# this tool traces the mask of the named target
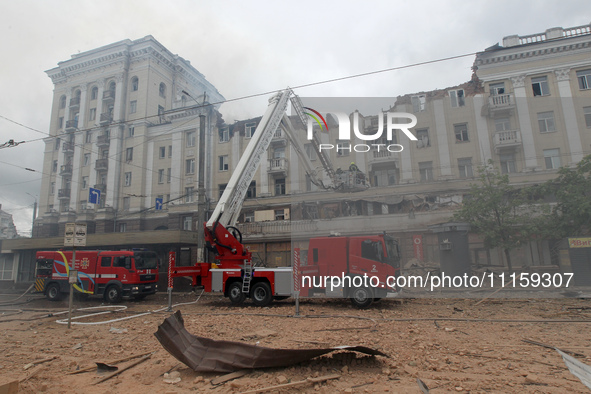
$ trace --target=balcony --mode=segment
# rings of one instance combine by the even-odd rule
[[[58,199],[70,199],[70,195],[71,191],[70,189],[59,189],[58,192]]]
[[[496,114],[504,112],[509,113],[514,110],[515,106],[515,99],[512,93],[508,93],[504,94],[491,95],[489,96],[487,104],[485,104],[482,110],[482,115],[487,116],[493,116]]]
[[[277,129],[272,138],[271,143],[274,146],[285,146],[287,142],[287,140],[285,134],[282,129]]]
[[[62,148],[64,153],[73,153],[74,149],[74,143],[68,142],[64,142]]]
[[[73,131],[77,129],[78,124],[78,120],[77,119],[74,119],[66,121],[66,125],[65,130],[68,131]]]
[[[103,101],[106,102],[111,102],[115,100],[115,91],[113,90],[108,90],[103,92]]]
[[[74,109],[79,108],[80,104],[80,97],[75,97],[70,99],[70,103],[69,104],[70,108]]]
[[[509,131],[502,131],[494,133],[494,143],[495,151],[498,153],[500,149],[505,148],[512,148],[519,147],[522,145],[520,132],[516,130],[511,130]]]
[[[106,191],[106,184],[95,184],[94,187],[94,189],[96,189],[100,190],[101,193],[105,193]]]
[[[100,171],[106,171],[108,168],[108,159],[97,159],[95,165],[95,170]]]
[[[65,164],[67,165],[63,165],[60,167],[60,171],[59,175],[62,176],[70,176],[72,173],[72,169],[73,169],[71,164]]]
[[[372,152],[372,156],[370,157],[370,161],[374,162],[378,162],[391,161],[393,158],[393,153],[389,151],[384,147],[382,146],[379,151],[375,150]]]
[[[113,119],[113,117],[111,113],[107,112],[108,113],[101,113],[100,116],[100,124],[103,125],[109,124],[112,123]]]
[[[100,147],[108,147],[110,144],[109,136],[105,135],[101,135],[97,136],[97,145]]]
[[[268,172],[271,174],[281,174],[286,175],[288,170],[288,162],[286,158],[272,158],[274,159],[269,159],[269,165]]]

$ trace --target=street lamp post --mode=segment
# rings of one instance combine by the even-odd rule
[[[34,232],[34,222],[36,218],[37,206],[37,198],[31,194],[27,192],[25,192],[25,193],[34,198],[35,202],[34,203],[33,215],[32,220],[31,234],[31,238],[33,238]]]

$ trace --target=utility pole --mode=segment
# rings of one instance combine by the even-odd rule
[[[205,212],[206,208],[204,179],[205,155],[206,118],[205,114],[201,114],[199,117],[199,131],[198,164],[198,208],[197,231],[197,262],[205,262],[204,241],[204,226],[206,218]],[[187,92],[184,89],[182,92],[194,100],[199,105],[198,101]],[[206,102],[206,94],[204,91],[202,106],[204,107]],[[201,112],[206,111],[203,107]]]

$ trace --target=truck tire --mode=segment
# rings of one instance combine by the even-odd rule
[[[121,301],[122,297],[122,292],[120,287],[116,285],[110,285],[105,291],[104,296],[104,300],[108,303],[118,303]]]
[[[253,303],[257,306],[261,306],[261,307],[269,305],[273,299],[273,295],[271,291],[271,288],[269,284],[265,282],[259,282],[254,285],[252,289],[251,296]]]
[[[237,305],[243,303],[247,296],[243,293],[242,288],[242,282],[240,282],[236,281],[236,282],[231,283],[228,289],[228,297],[232,303],[233,304]]]
[[[360,287],[358,288],[353,288],[350,294],[351,302],[356,308],[361,309],[365,309],[369,307],[373,302],[373,298],[372,291],[367,288]]]
[[[50,301],[58,301],[62,299],[63,295],[61,292],[60,287],[58,283],[52,283],[47,286],[46,291],[46,298]]]

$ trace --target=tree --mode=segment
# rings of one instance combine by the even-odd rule
[[[509,183],[509,178],[507,174],[502,175],[497,169],[493,167],[493,163],[489,161],[489,166],[479,168],[479,183],[471,184],[469,195],[465,197],[460,209],[454,215],[455,220],[462,221],[470,224],[472,230],[483,236],[485,245],[489,249],[497,247],[501,248],[504,252],[507,263],[508,269],[512,271],[512,265],[509,251],[517,246],[529,236],[530,212],[522,206],[527,202],[520,190],[514,189]]]
[[[561,238],[579,235],[586,235],[591,233],[591,154],[579,162],[575,168],[563,167],[558,171],[559,175],[556,179],[548,181],[539,188],[538,195],[542,192],[544,196],[554,196],[555,202],[547,205],[546,209],[547,213],[539,217],[538,226],[541,234],[548,238]]]

